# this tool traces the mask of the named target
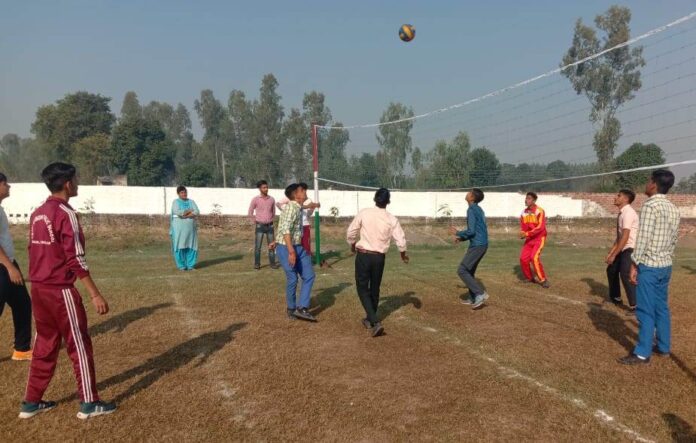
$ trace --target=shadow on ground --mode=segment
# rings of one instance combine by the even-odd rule
[[[89,333],[91,337],[94,337],[109,332],[119,333],[125,330],[127,326],[134,322],[149,316],[153,314],[155,311],[173,306],[175,304],[170,302],[139,308],[121,313],[112,317],[107,320],[89,328]]]
[[[619,314],[608,309],[604,309],[601,304],[593,303],[588,304],[589,310],[587,314],[593,325],[597,330],[604,333],[624,348],[628,353],[632,352],[637,336],[627,324],[628,318],[624,317]]]
[[[393,313],[405,306],[412,304],[416,309],[420,309],[422,306],[421,300],[417,297],[413,291],[408,291],[401,295],[396,295],[384,297],[380,300],[378,311],[378,318],[383,320],[390,316]]]
[[[675,414],[671,413],[665,413],[661,415],[669,427],[671,432],[672,441],[681,443],[696,442],[696,433],[691,425],[683,419]]]
[[[599,282],[592,278],[586,277],[580,280],[585,283],[589,286],[590,291],[590,295],[600,297],[604,300],[608,300],[608,286],[605,284]]]
[[[197,359],[196,368],[204,365],[211,356],[222,349],[225,345],[233,340],[233,334],[245,327],[245,322],[233,324],[224,329],[218,331],[205,333],[186,341],[163,353],[146,361],[142,364],[98,383],[97,388],[101,390],[137,378],[137,381],[115,397],[114,401],[118,403],[148,388],[164,376],[177,370]]]
[[[232,255],[205,260],[198,263],[195,268],[198,269],[203,269],[209,267],[214,266],[225,263],[231,261],[235,261],[240,260],[244,256],[241,254]]]
[[[347,288],[353,285],[349,283],[343,282],[340,284],[318,291],[312,299],[311,307],[313,315],[318,315],[335,304],[337,295]]]

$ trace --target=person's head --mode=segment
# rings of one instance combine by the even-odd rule
[[[525,201],[525,205],[528,207],[535,205],[538,197],[536,193],[532,192],[528,192],[526,195]]]
[[[651,176],[646,185],[645,192],[646,195],[651,196],[658,194],[667,194],[674,184],[675,178],[674,174],[668,170],[660,169],[652,172]]]
[[[10,196],[10,188],[11,187],[8,182],[7,179],[6,175],[0,172],[0,202],[4,199]]]
[[[306,191],[308,190],[308,186],[307,183],[301,182],[300,183],[299,181],[298,186]]]
[[[259,190],[261,194],[265,196],[266,195],[268,194],[268,184],[266,180],[259,180],[256,184],[256,186]]]
[[[389,203],[390,205],[390,191],[385,188],[381,188],[376,191],[374,198],[374,201],[377,207],[382,208],[382,209],[386,208]]]
[[[188,196],[187,195],[187,189],[185,186],[181,185],[177,187],[176,191],[180,199],[181,198],[183,200],[187,200]]]
[[[61,162],[55,162],[45,167],[41,173],[42,179],[52,194],[62,194],[63,197],[70,198],[78,195],[78,178],[76,169],[73,165]]]
[[[291,201],[294,201],[296,193],[299,187],[299,185],[295,183],[292,183],[286,187],[284,193],[287,198]]]
[[[478,188],[474,188],[469,192],[468,192],[465,199],[470,204],[475,203],[477,204],[484,200],[484,194],[482,190]]]
[[[632,190],[626,189],[620,189],[617,194],[614,201],[614,205],[622,209],[625,205],[630,205],[635,199],[635,194]]]

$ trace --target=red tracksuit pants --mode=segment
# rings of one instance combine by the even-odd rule
[[[540,283],[546,281],[547,278],[542,264],[540,258],[542,252],[546,242],[546,236],[541,236],[535,238],[526,240],[520,254],[520,261],[521,269],[526,279],[530,281],[534,281],[534,275],[531,270],[535,273]]]
[[[312,255],[311,246],[311,241],[310,226],[308,225],[304,225],[303,228],[302,241],[302,245],[305,250],[308,254]]]
[[[92,345],[88,330],[86,313],[79,292],[74,288],[65,289],[31,286],[32,304],[36,335],[25,398],[26,402],[39,402],[52,379],[56,366],[62,341],[64,342],[68,354],[72,362],[77,382],[80,399],[84,402],[99,401],[96,385]]]

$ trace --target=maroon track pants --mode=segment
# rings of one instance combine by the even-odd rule
[[[36,335],[25,398],[27,402],[40,402],[53,376],[59,355],[61,341],[65,343],[66,349],[72,362],[77,382],[80,400],[84,402],[99,401],[96,385],[92,345],[87,326],[87,318],[80,294],[74,287],[65,289],[41,286],[33,284],[31,289],[33,313],[36,331]]]
[[[302,241],[302,245],[305,250],[308,254],[312,255],[311,246],[311,241],[310,226],[308,225],[304,225],[303,228]]]

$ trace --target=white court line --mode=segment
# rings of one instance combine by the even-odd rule
[[[635,441],[646,443],[653,443],[656,441],[643,436],[638,432],[620,422],[614,417],[609,414],[603,409],[590,407],[587,402],[579,398],[574,397],[517,370],[511,367],[503,365],[495,359],[481,352],[467,347],[466,351],[472,355],[493,364],[500,373],[507,378],[522,380],[544,392],[562,400],[572,405],[581,410],[592,413],[590,414],[603,425],[607,426],[616,431],[624,434]],[[421,329],[430,333],[440,333],[437,329],[427,326],[418,325],[416,321],[407,317],[402,317],[406,320],[417,324]],[[442,338],[459,346],[463,346],[462,341],[443,333]]]

